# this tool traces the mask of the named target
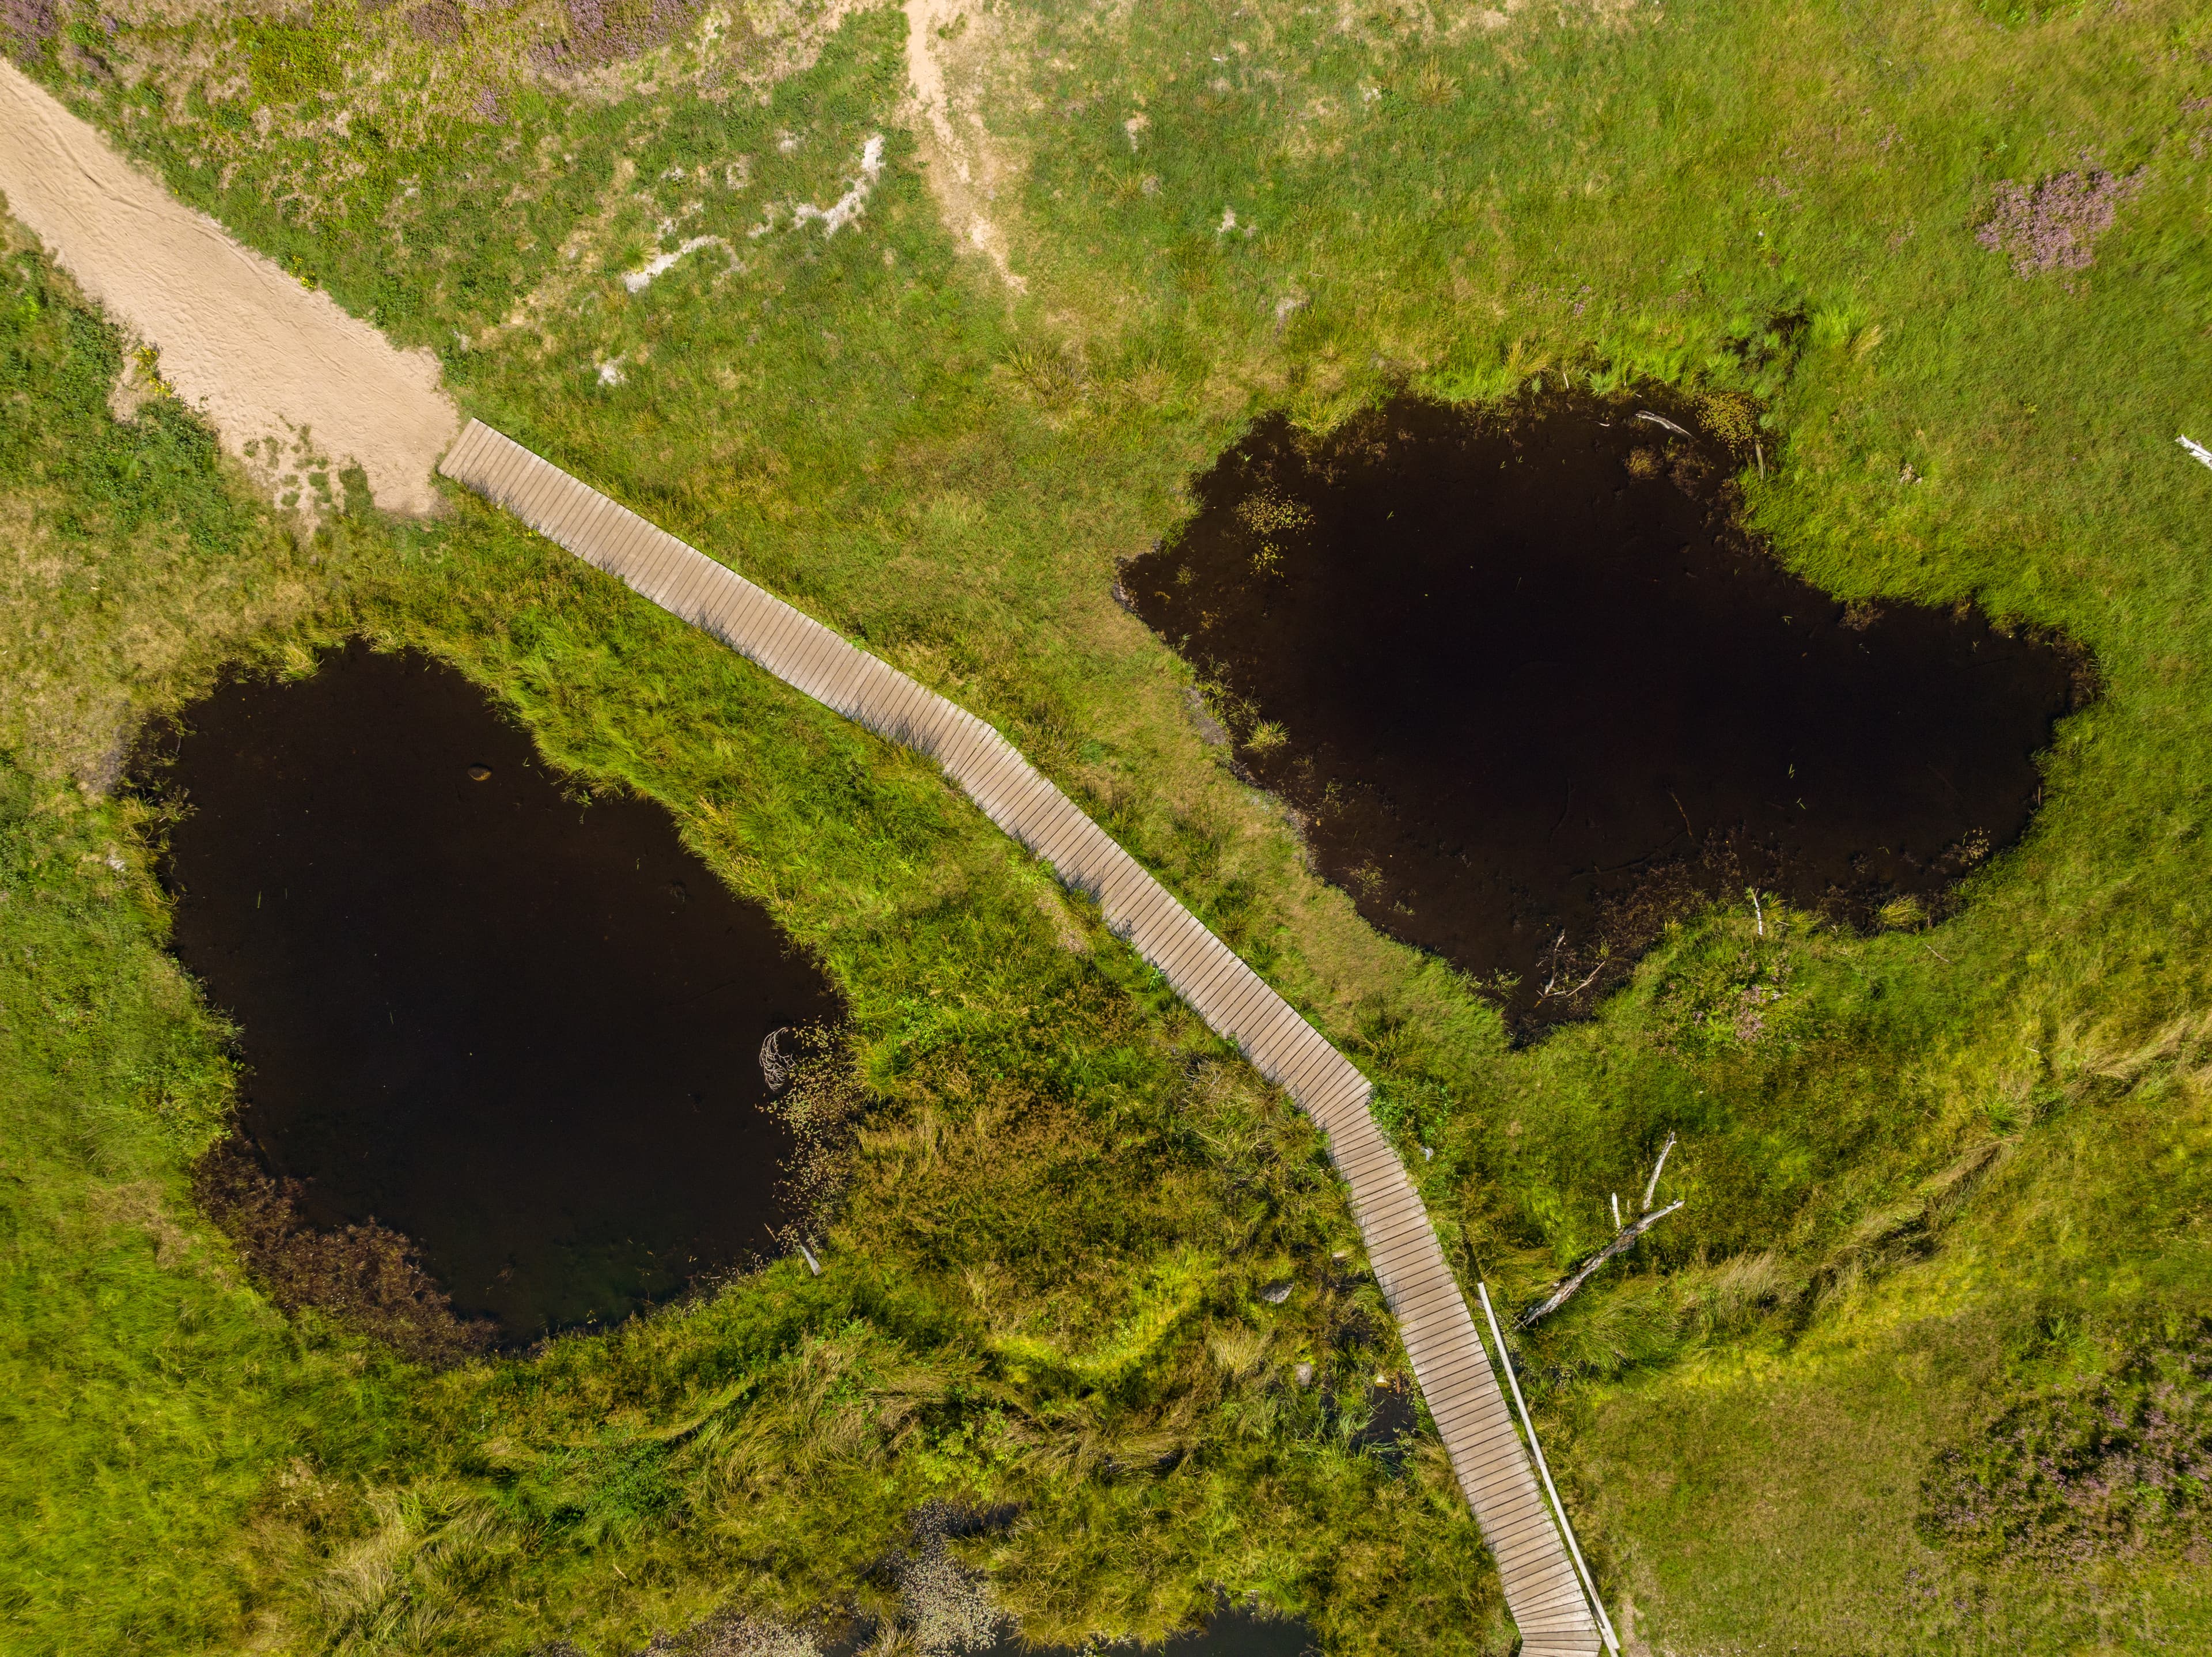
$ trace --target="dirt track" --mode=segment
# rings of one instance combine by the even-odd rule
[[[930,164],[926,174],[945,222],[957,240],[984,254],[1006,284],[1017,294],[1025,291],[1026,281],[1012,269],[1005,230],[987,214],[1008,173],[1004,159],[994,150],[981,118],[970,108],[963,121],[957,117],[954,97],[946,82],[939,49],[930,43],[945,29],[969,20],[962,9],[965,0],[902,0],[908,27],[906,56],[913,100],[911,125]]]
[[[399,351],[376,330],[233,241],[216,222],[176,201],[159,183],[133,169],[100,135],[5,61],[0,59],[0,185],[9,209],[115,321],[159,349],[161,374],[217,428],[225,445],[276,489],[312,455],[363,466],[376,504],[389,510],[424,514],[437,502],[431,470],[459,428],[456,411],[440,389],[438,362],[428,350]],[[272,466],[267,440],[276,439],[284,462]]]

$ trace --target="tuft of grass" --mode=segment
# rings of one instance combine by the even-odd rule
[[[1916,897],[1906,895],[1893,899],[1881,905],[1876,913],[1876,923],[1886,931],[1917,931],[1924,927],[1928,918],[1925,905]]]

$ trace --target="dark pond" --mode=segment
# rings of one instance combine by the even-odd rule
[[[1314,1657],[1320,1648],[1310,1625],[1301,1620],[1269,1615],[1243,1605],[1222,1603],[1200,1628],[1176,1634],[1159,1644],[1152,1646],[1103,1645],[1086,1648],[1028,1644],[1012,1625],[1004,1626],[992,1643],[973,1652],[972,1657],[1078,1657],[1081,1651],[1119,1654],[1121,1657]],[[878,1630],[872,1623],[856,1627],[845,1638],[827,1646],[828,1657],[854,1657],[877,1640]]]
[[[167,838],[177,954],[240,1028],[244,1133],[270,1172],[302,1181],[306,1218],[322,1228],[374,1220],[406,1235],[463,1315],[493,1318],[507,1340],[622,1316],[695,1277],[771,1252],[788,1136],[769,1111],[758,1050],[775,1028],[835,1015],[831,990],[757,907],[738,900],[681,844],[665,812],[637,800],[581,801],[465,678],[416,655],[377,655],[356,645],[300,682],[235,681],[194,708],[142,764],[147,785],[184,806]]]
[[[1845,605],[1786,572],[1735,524],[1735,460],[1712,439],[1674,435],[1625,407],[1560,401],[1506,425],[1407,399],[1316,440],[1273,418],[1257,426],[1194,485],[1199,510],[1178,537],[1124,568],[1124,600],[1215,686],[1244,768],[1302,813],[1317,864],[1381,929],[1436,952],[1496,986],[1517,1026],[1585,1011],[1673,915],[1754,886],[1858,924],[1900,897],[1939,907],[1952,882],[2021,832],[2040,795],[2035,757],[2077,697],[2078,657],[2046,642],[2002,631],[1977,612]]]
[[[1175,1635],[1158,1646],[1098,1648],[1129,1657],[1313,1657],[1319,1648],[1310,1627],[1300,1620],[1269,1616],[1237,1605],[1223,1605],[1199,1629]],[[1071,1648],[1024,1645],[1017,1635],[1008,1634],[982,1654],[982,1657],[1076,1657]]]

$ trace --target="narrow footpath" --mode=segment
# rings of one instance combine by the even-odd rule
[[[319,460],[361,465],[375,504],[389,511],[422,515],[437,503],[431,469],[461,423],[428,350],[399,350],[379,331],[231,237],[219,223],[175,199],[159,180],[135,168],[100,132],[0,57],[0,186],[9,211],[38,236],[54,259],[117,325],[159,352],[159,373],[274,496]]]

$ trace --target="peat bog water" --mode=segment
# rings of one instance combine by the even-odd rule
[[[1222,1604],[1201,1627],[1172,1636],[1158,1645],[1138,1648],[1131,1657],[1313,1657],[1319,1648],[1310,1626],[1300,1620],[1265,1615],[1240,1605]],[[1072,1648],[1029,1646],[1011,1632],[1002,1637],[981,1657],[1078,1657]],[[1112,1648],[1127,1653],[1128,1648]]]
[[[418,655],[379,655],[356,644],[298,682],[238,679],[193,708],[143,763],[145,785],[184,806],[168,836],[164,875],[175,896],[173,951],[240,1028],[243,1135],[271,1174],[303,1182],[303,1217],[319,1228],[375,1221],[407,1236],[462,1316],[491,1318],[507,1342],[619,1318],[705,1274],[770,1252],[790,1136],[769,1110],[758,1050],[772,1030],[837,1015],[831,988],[757,906],[738,899],[681,843],[665,811],[636,799],[580,801],[467,679]]]
[[[1300,1619],[1270,1615],[1242,1604],[1224,1602],[1198,1628],[1176,1633],[1157,1645],[1077,1648],[1029,1644],[1012,1624],[1003,1625],[993,1642],[973,1653],[971,1657],[1083,1657],[1084,1652],[1116,1652],[1122,1657],[1315,1657],[1320,1648],[1310,1625]],[[824,1647],[826,1657],[854,1657],[875,1640],[878,1631],[873,1623],[854,1628],[845,1638]]]
[[[1256,426],[1194,485],[1198,511],[1178,536],[1124,567],[1123,599],[1215,688],[1244,768],[1300,813],[1316,863],[1382,930],[1437,953],[1495,987],[1518,1027],[1587,1011],[1674,915],[1752,886],[1862,925],[1893,898],[1935,899],[1989,854],[2018,839],[2040,796],[2035,756],[2081,695],[2080,657],[2047,642],[1999,630],[1977,611],[1844,604],[1785,570],[1735,522],[1732,459],[1719,442],[1636,419],[1638,408],[1561,399],[1507,424],[1443,405],[1406,399],[1316,440],[1275,417]]]

